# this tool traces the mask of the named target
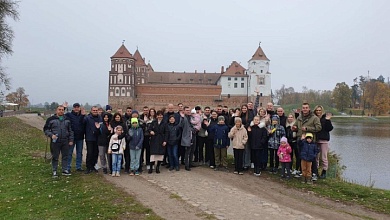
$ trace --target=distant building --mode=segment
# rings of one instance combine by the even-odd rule
[[[137,48],[133,56],[128,50],[123,43],[115,54],[111,57],[111,69],[109,73],[108,103],[115,109],[120,107],[124,108],[128,106],[138,109],[145,105],[157,108],[164,107],[169,103],[177,104],[181,102],[192,107],[196,105],[214,107],[219,104],[231,107],[237,107],[250,101],[254,101],[255,95],[254,91],[258,88],[261,94],[260,105],[262,106],[271,100],[271,75],[269,71],[269,60],[264,53],[260,45],[253,56],[248,62],[248,69],[246,69],[234,60],[225,72],[223,65],[221,68],[221,73],[191,72],[158,72],[154,70],[150,63],[147,64]]]

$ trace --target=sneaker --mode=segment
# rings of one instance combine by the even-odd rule
[[[229,172],[229,171],[228,167],[224,167],[223,170],[225,172]]]
[[[134,176],[134,173],[132,172],[130,172],[129,176]]]
[[[116,176],[116,172],[112,172],[111,176],[114,177]]]
[[[62,175],[66,176],[70,176],[71,174],[68,170],[64,170],[62,173]]]
[[[232,173],[237,174],[238,174],[238,171],[235,171]]]
[[[178,166],[174,168],[176,169],[174,170],[179,171],[180,169],[180,167]]]
[[[291,173],[293,175],[295,175],[299,172],[297,170],[293,170]]]
[[[318,180],[318,178],[316,174],[313,174],[312,177],[311,181],[312,180],[314,182]]]
[[[120,172],[118,172],[120,171],[116,172],[116,176],[119,177],[120,177]]]
[[[94,168],[96,169],[94,170],[99,170],[101,167],[97,164],[95,164]]]
[[[277,173],[277,168],[274,168],[273,170],[273,174],[277,174],[278,172]]]
[[[139,176],[140,175],[138,171],[136,171],[135,174],[135,176]]]
[[[253,169],[254,167],[254,162],[253,164],[252,162],[250,167]]]
[[[170,171],[174,170],[174,167],[170,167],[169,170]]]
[[[108,173],[107,168],[103,168],[103,173],[106,174]]]
[[[215,166],[210,166],[211,169],[215,169]]]
[[[261,171],[260,173],[256,173],[254,174],[257,178],[258,177],[261,175]]]
[[[85,170],[81,168],[77,168],[79,169],[77,169],[75,170],[81,172]]]
[[[245,174],[242,172],[237,173],[240,175],[241,175]]]
[[[53,173],[52,177],[54,178],[58,178],[57,171],[53,171]]]

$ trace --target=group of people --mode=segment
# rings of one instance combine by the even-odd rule
[[[225,106],[218,105],[215,109],[197,106],[193,108],[179,103],[176,110],[174,104],[168,104],[165,109],[157,110],[144,106],[141,114],[128,106],[124,114],[120,108],[113,115],[111,106],[107,105],[105,111],[93,105],[88,115],[78,103],[73,104],[73,109],[65,113],[68,108],[67,102],[57,107],[56,114],[47,119],[44,129],[45,134],[51,138],[51,142],[53,177],[57,177],[58,160],[60,152],[62,156],[62,175],[71,175],[71,170],[73,153],[76,147],[76,171],[83,171],[87,174],[97,171],[96,167],[99,158],[103,172],[115,177],[120,176],[122,168],[130,176],[142,174],[145,164],[149,174],[154,171],[160,174],[160,167],[165,166],[171,171],[179,171],[181,163],[188,172],[191,168],[201,165],[206,165],[215,170],[228,171],[227,152],[229,147],[233,147],[234,159],[234,173],[240,175],[252,168],[254,176],[260,176],[262,171],[267,170],[271,173],[277,174],[280,170],[281,178],[302,177],[303,182],[311,183],[319,178],[325,178],[328,167],[327,153],[330,136],[329,132],[333,129],[330,113],[324,113],[323,106],[317,105],[312,112],[308,103],[304,102],[301,109],[286,115],[280,106],[275,111],[272,103],[268,103],[266,108],[258,107],[258,95],[255,104],[251,102],[244,104],[239,108],[229,109]],[[86,163],[86,171],[82,167],[82,154],[84,138],[87,150]],[[322,173],[318,174],[319,161],[322,161]]]

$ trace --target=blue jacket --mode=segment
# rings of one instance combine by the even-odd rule
[[[126,136],[126,141],[129,148],[129,149],[133,150],[137,150],[142,149],[144,138],[144,133],[142,128],[141,127],[133,128],[135,127],[130,127]]]
[[[96,128],[95,122],[99,123],[103,123],[101,115],[93,116],[91,115],[93,114],[90,114],[86,116],[85,115],[84,119],[85,135],[85,140],[88,141],[96,141],[98,140],[98,136],[100,133],[99,129]]]
[[[74,139],[75,141],[84,139],[84,135],[85,131],[83,122],[85,115],[71,111],[72,112],[67,112],[65,115],[71,122],[72,129],[74,133]]]
[[[317,146],[317,144],[313,141],[310,143],[309,143],[305,140],[303,140],[299,142],[300,152],[300,156],[302,160],[309,161],[313,161],[316,157],[317,153],[319,152]]]
[[[229,128],[227,125],[223,124],[217,124],[208,127],[207,130],[209,134],[214,134],[214,147],[217,148],[225,148],[230,145],[230,138],[228,138]]]

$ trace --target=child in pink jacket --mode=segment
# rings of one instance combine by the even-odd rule
[[[278,149],[277,154],[281,163],[282,167],[281,176],[281,178],[286,178],[286,171],[287,173],[287,179],[290,179],[290,171],[291,155],[292,149],[288,143],[287,139],[286,137],[282,137],[280,141],[280,145]]]

